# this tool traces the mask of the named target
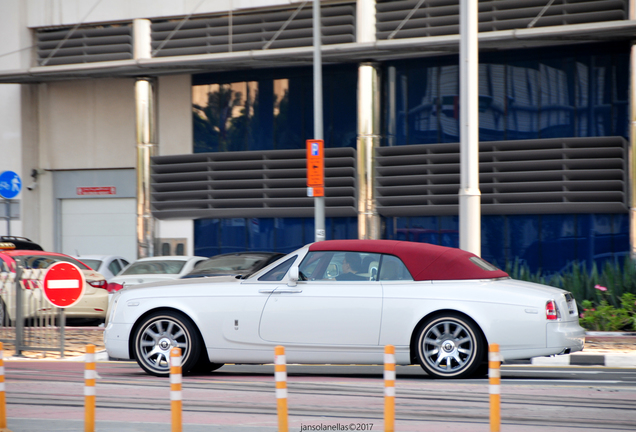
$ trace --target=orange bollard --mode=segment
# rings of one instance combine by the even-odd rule
[[[3,354],[3,345],[0,341],[0,431],[7,429],[6,406],[5,381],[4,365]]]
[[[287,385],[286,362],[285,350],[283,346],[275,346],[275,371],[276,393],[278,418],[279,432],[288,432],[288,418],[287,395]]]
[[[181,364],[182,360],[180,348],[172,348],[170,352],[170,387],[171,391],[170,395],[171,403],[172,432],[182,432],[182,368]]]
[[[384,361],[384,379],[385,387],[384,392],[385,396],[384,407],[384,414],[385,432],[394,432],[395,428],[395,384],[396,376],[395,353],[395,347],[392,345],[385,346]]]
[[[500,432],[501,419],[500,404],[500,380],[501,376],[500,371],[500,366],[501,358],[498,344],[489,344],[489,376],[490,412],[490,432]]]
[[[3,344],[4,343],[0,342],[0,432],[11,432],[7,427],[6,405],[5,382],[4,362],[3,357]]]
[[[85,371],[84,375],[85,381],[84,393],[85,399],[85,421],[84,432],[95,432],[95,385],[97,376],[95,358],[95,346],[91,344],[86,346],[85,363]]]

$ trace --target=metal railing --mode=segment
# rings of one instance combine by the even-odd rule
[[[42,288],[42,282],[47,269],[24,269],[20,262],[19,257],[15,257],[16,261],[14,268],[2,268],[0,272],[0,339],[9,349],[14,348],[16,357],[23,356],[23,351],[49,352],[47,351],[60,352],[60,356],[64,358],[65,332],[65,322],[64,309],[53,306],[45,297]]]

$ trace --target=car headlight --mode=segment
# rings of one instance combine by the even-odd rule
[[[119,292],[118,292],[113,295],[113,297],[111,300],[109,305],[108,314],[105,322],[105,326],[107,326],[114,316],[121,293]]]

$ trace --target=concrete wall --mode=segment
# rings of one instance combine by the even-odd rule
[[[192,153],[192,134],[191,75],[178,75],[159,77],[157,89],[158,109],[157,117],[158,127],[159,155]],[[192,255],[194,250],[194,232],[192,220],[174,220],[170,221],[157,221],[156,232],[156,238],[187,238],[187,254]]]
[[[29,180],[29,173],[22,167],[23,153],[23,143],[21,91],[21,86],[13,84],[0,84],[0,172],[13,171],[17,173],[25,183]],[[22,49],[31,45],[30,33],[26,26],[26,3],[19,0],[2,0],[0,4],[0,62],[0,70],[17,70],[30,65],[31,53],[29,49]],[[12,220],[9,225],[5,220],[0,220],[0,235],[23,235],[23,220]],[[15,199],[18,203],[19,214],[24,215],[25,184],[23,190]]]
[[[48,170],[134,167],[135,163],[135,118],[134,79],[100,79],[98,80],[79,80],[47,83],[40,85],[39,99],[40,121],[40,167]]]
[[[59,226],[53,177],[53,171],[134,168],[136,161],[134,79],[74,80],[26,85],[0,84],[0,171],[13,170],[23,178],[24,188],[18,197],[21,201],[21,220],[11,222],[11,234],[27,236],[40,243],[46,249],[53,250]],[[88,1],[81,0],[0,0],[2,12],[0,16],[0,70],[17,70],[33,67],[33,28],[52,26],[127,21],[137,18],[149,18],[193,15],[271,6],[284,6],[300,2],[288,0],[117,0]],[[157,89],[159,155],[190,153],[192,149],[191,75],[159,77]],[[158,221],[157,237],[188,238],[188,252],[192,254],[193,240],[192,221]],[[32,181],[30,174],[35,169],[38,174],[38,187],[31,191],[25,189]],[[6,234],[6,222],[0,220],[0,235]]]
[[[193,145],[191,87],[191,75],[159,76],[157,89],[158,111],[157,115],[159,148],[159,155],[191,153]]]
[[[97,79],[67,81],[28,86],[24,86],[23,99],[28,110],[23,110],[23,127],[29,130],[30,140],[23,140],[23,146],[28,147],[29,157],[23,160],[28,172],[35,167],[41,174],[38,188],[29,194],[32,208],[39,209],[25,219],[25,233],[41,242],[46,249],[53,250],[60,223],[55,205],[57,197],[54,192],[52,171],[127,168],[135,168],[136,161],[134,79]],[[159,77],[157,88],[158,146],[160,155],[192,152],[191,75]],[[189,249],[193,243],[192,221],[172,221],[169,227],[163,227],[159,221],[157,236],[187,238]]]
[[[72,25],[79,22],[86,23],[94,23],[131,20],[135,18],[149,18],[194,15],[270,6],[282,6],[297,3],[299,1],[285,0],[207,0],[202,2],[198,0],[103,0],[96,5],[94,1],[78,0],[27,0],[28,14],[28,26],[32,28],[55,25]]]

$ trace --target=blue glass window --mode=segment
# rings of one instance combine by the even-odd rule
[[[511,263],[526,265],[533,272],[540,271],[544,274],[559,272],[569,268],[572,261],[583,262],[589,270],[594,262],[600,266],[607,261],[622,262],[629,252],[629,219],[627,214],[557,214],[551,215],[483,215],[481,227],[482,249],[481,254],[484,259],[502,268]],[[443,216],[429,216],[425,217],[394,217],[385,219],[386,231],[385,235],[387,239],[405,240],[457,247],[459,242],[459,221],[457,217]]]
[[[299,68],[197,75],[193,77],[192,98],[193,102],[193,124],[194,152],[213,152],[304,148],[306,140],[313,138],[313,72],[311,68]],[[357,134],[357,66],[335,66],[323,68],[323,124],[325,147],[355,146]]]
[[[232,218],[230,219],[203,219],[194,221],[194,227],[195,255],[206,256],[245,251],[269,251],[287,253],[291,252],[315,240],[314,225],[314,218]],[[350,239],[357,238],[357,218],[326,218],[325,222],[327,239]]]
[[[628,136],[629,45],[614,43],[610,45],[600,44],[568,48],[566,56],[562,48],[534,50],[518,50],[505,52],[480,54],[479,77],[479,132],[481,141],[512,140],[561,137]],[[440,57],[387,63],[391,73],[383,74],[389,81],[386,85],[394,96],[394,102],[383,104],[386,110],[385,125],[390,145],[459,142],[459,68],[456,58]]]

